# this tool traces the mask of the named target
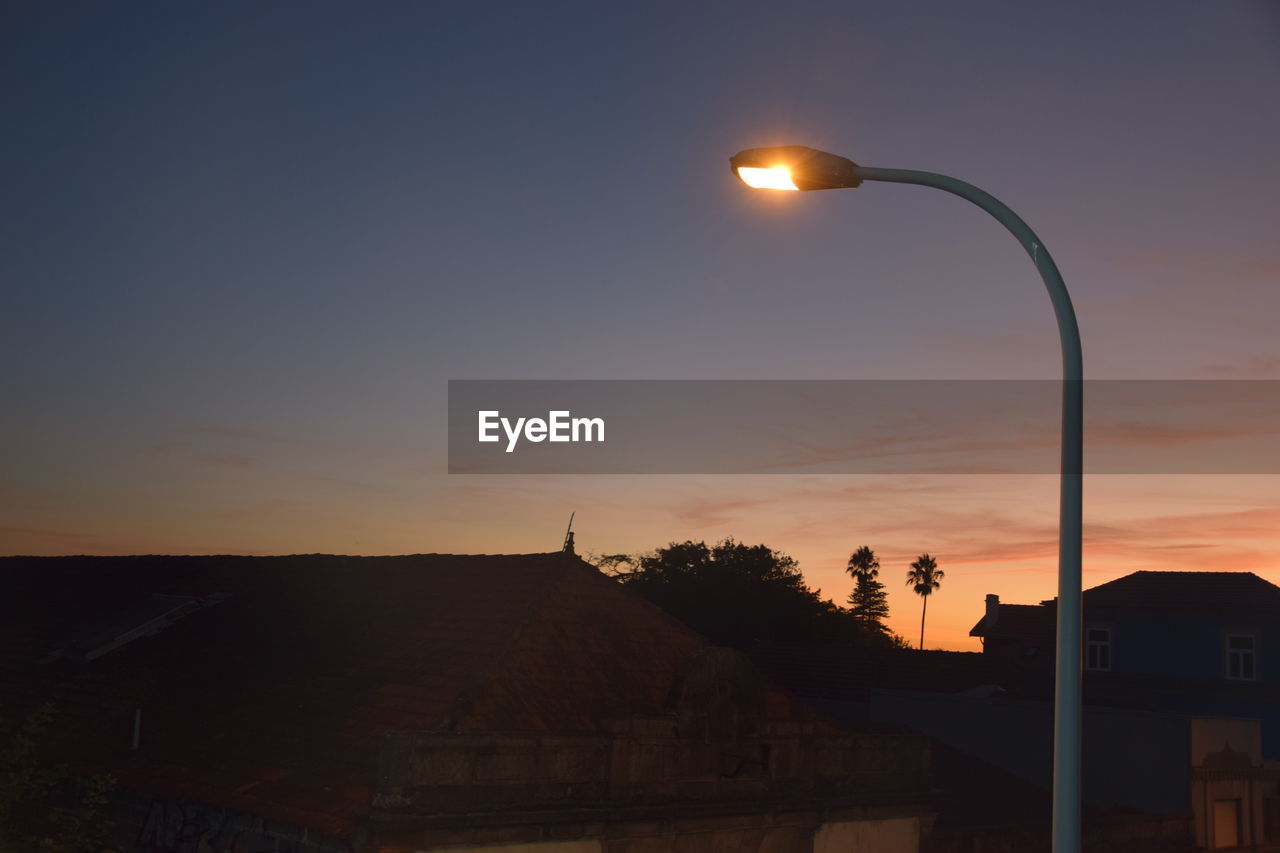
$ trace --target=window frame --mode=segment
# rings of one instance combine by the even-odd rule
[[[1226,679],[1230,681],[1247,682],[1255,682],[1258,678],[1258,653],[1256,632],[1231,631],[1224,634],[1224,674]],[[1232,648],[1233,639],[1248,639],[1250,644],[1249,648]],[[1239,674],[1232,675],[1232,666],[1233,660],[1239,660]],[[1247,659],[1248,676],[1244,674],[1246,668],[1245,663]]]
[[[1094,626],[1086,626],[1084,633],[1084,670],[1095,672],[1108,672],[1112,670],[1113,658],[1113,648],[1112,631],[1110,626],[1092,625]],[[1091,653],[1096,649],[1100,658],[1105,656],[1105,666],[1097,665],[1091,665]],[[1094,631],[1103,632],[1106,636],[1105,640],[1095,640],[1090,636]]]

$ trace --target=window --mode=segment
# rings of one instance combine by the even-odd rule
[[[1086,670],[1111,670],[1111,641],[1109,629],[1095,628],[1089,628],[1086,633]]]
[[[1251,635],[1228,635],[1226,646],[1226,678],[1234,680],[1255,680],[1256,676],[1255,655],[1255,638]]]

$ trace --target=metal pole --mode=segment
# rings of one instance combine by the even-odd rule
[[[858,167],[857,172],[862,180],[924,185],[947,191],[978,205],[1006,227],[1027,251],[1042,278],[1053,305],[1060,333],[1063,368],[1059,552],[1053,764],[1053,853],[1078,853],[1081,849],[1080,812],[1081,717],[1082,553],[1083,365],[1079,331],[1072,303],[1059,271],[1040,239],[1016,213],[991,195],[967,183],[939,174],[922,171]]]

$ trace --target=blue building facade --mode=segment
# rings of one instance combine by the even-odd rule
[[[1251,572],[1155,572],[1142,571],[1084,591],[1084,628],[1085,700],[1087,704],[1186,714],[1257,718],[1262,722],[1263,757],[1280,760],[1280,588]],[[1051,671],[1053,665],[1052,628],[1057,609],[1052,601],[1036,606],[1001,604],[996,596],[988,596],[986,614],[970,633],[983,639],[985,652],[1029,668]]]

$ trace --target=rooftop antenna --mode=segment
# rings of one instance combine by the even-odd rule
[[[572,524],[577,511],[571,513],[562,548],[562,552],[571,554],[575,553],[574,542],[574,534],[572,530]]]

